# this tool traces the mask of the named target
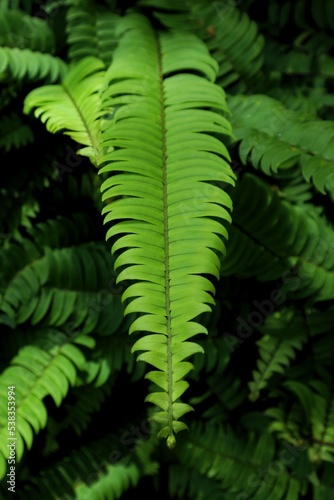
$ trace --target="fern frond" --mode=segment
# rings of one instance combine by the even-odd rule
[[[305,4],[304,2],[297,2],[295,9],[295,17],[296,23],[300,26],[304,28],[309,28],[310,26],[309,20],[312,20],[312,24],[315,25],[324,30],[328,30],[334,33],[334,24],[333,17],[334,13],[332,1],[326,0],[320,4],[315,0],[311,0],[311,2]]]
[[[34,52],[29,49],[20,49],[16,48],[0,47],[0,79],[9,81],[14,80],[21,80],[26,79],[34,81],[42,79],[47,79],[52,82],[56,81],[64,76],[67,71],[67,66],[60,58],[38,52]]]
[[[62,431],[63,429],[72,428],[77,435],[82,435],[83,432],[87,427],[94,413],[98,412],[102,404],[110,394],[111,384],[106,384],[98,388],[90,385],[86,385],[82,387],[75,387],[71,393],[75,399],[75,403],[71,404],[65,404],[64,407],[67,413],[66,417],[58,425],[58,432]]]
[[[13,113],[9,116],[5,116],[1,118],[0,123],[0,148],[4,148],[7,152],[8,151],[13,148],[20,148],[33,141],[33,134],[31,128],[27,124],[23,123],[19,115]]]
[[[91,56],[101,59],[107,67],[111,63],[112,55],[117,44],[116,28],[119,21],[119,16],[109,11],[100,9],[93,2],[85,0],[80,0],[69,8],[66,17],[67,40],[69,47],[69,55],[70,59],[76,62],[86,57]]]
[[[241,141],[239,149],[241,159],[244,164],[249,160],[255,168],[259,168],[268,175],[279,174],[280,169],[285,170],[298,164],[307,182],[312,182],[321,193],[329,192],[334,197],[334,155],[332,145],[334,134],[334,123],[329,121],[313,120],[307,120],[299,114],[287,110],[278,102],[266,96],[255,95],[253,96],[231,96],[228,102],[233,114],[232,125],[237,139]]]
[[[307,340],[303,337],[279,339],[274,338],[269,335],[264,335],[257,343],[259,350],[259,357],[257,360],[257,370],[252,372],[253,379],[249,384],[250,393],[249,397],[253,402],[260,396],[260,391],[266,387],[271,376],[275,373],[284,373],[285,368],[289,365],[291,361],[295,356],[295,351],[302,348],[302,344]],[[265,324],[263,328],[265,331]]]
[[[107,436],[102,440],[80,448],[58,462],[54,463],[52,467],[41,472],[38,477],[33,478],[21,489],[20,494],[23,500],[34,498],[48,498],[56,500],[60,498],[69,499],[84,500],[88,498],[97,499],[115,500],[132,487],[136,486],[142,475],[139,464],[128,454],[123,450],[117,452],[121,458],[115,463],[111,451],[120,450],[119,438],[112,436]]]
[[[289,410],[284,411],[282,405],[278,408],[270,408],[265,413],[274,419],[269,428],[273,432],[277,432],[281,438],[286,439],[294,444],[307,445],[307,452],[309,459],[313,462],[327,461],[333,463],[334,459],[333,455],[334,451],[334,394],[332,377],[329,372],[319,369],[321,378],[313,379],[305,383],[297,381],[289,381],[284,384],[294,395],[297,399]]]
[[[96,329],[99,321],[106,321],[101,315],[107,315],[109,322],[113,316],[113,311],[118,311],[118,318],[122,317],[122,308],[119,297],[112,294],[107,288],[106,273],[111,273],[112,262],[105,246],[94,243],[78,245],[73,248],[65,248],[46,252],[40,258],[36,258],[21,270],[12,278],[3,292],[0,309],[10,317],[14,324],[19,324],[28,322],[33,325],[40,324],[59,327],[70,321],[74,329],[81,327],[83,332],[88,333]],[[103,302],[108,299],[108,311]],[[103,296],[99,295],[100,291],[104,292]],[[107,331],[113,331],[109,326]]]
[[[216,482],[195,470],[189,469],[186,465],[174,464],[169,467],[169,498],[173,499],[177,498],[182,500],[186,498],[196,500],[202,500],[206,498],[213,500],[220,500],[225,497],[222,487],[218,484]]]
[[[75,344],[82,344],[92,347],[93,340],[84,337],[70,338],[59,330],[49,329],[39,333],[33,344],[24,346],[12,360],[10,365],[5,370],[0,377],[1,406],[0,411],[0,474],[1,478],[5,476],[8,453],[7,443],[8,433],[8,419],[7,398],[8,386],[14,386],[15,400],[15,421],[16,453],[18,463],[22,458],[25,445],[29,450],[33,441],[33,432],[38,433],[47,423],[47,412],[43,400],[48,394],[52,397],[57,406],[59,406],[69,390],[69,384],[74,385],[77,375],[77,370],[84,368],[85,358],[81,351]]]
[[[204,10],[199,12],[203,21],[203,30],[209,48],[213,56],[219,62],[219,69],[217,81],[222,87],[232,93],[239,93],[249,89],[260,76],[264,58],[263,54],[264,44],[264,38],[262,34],[259,34],[256,23],[244,12],[228,3],[222,2],[218,2],[211,4],[205,3]]]
[[[300,487],[299,482],[290,476],[282,463],[279,475],[271,476],[271,481],[266,481],[263,472],[275,459],[275,445],[271,435],[263,431],[259,436],[252,432],[247,436],[247,440],[234,434],[231,429],[225,430],[221,427],[209,425],[205,426],[198,425],[193,427],[187,442],[177,447],[176,453],[181,463],[188,467],[218,483],[223,491],[222,497],[231,500],[243,496],[242,498],[253,498],[264,500],[269,497],[275,500],[297,500]]]
[[[139,4],[163,10],[162,12],[155,10],[154,15],[166,26],[173,29],[179,29],[192,31],[201,37],[206,43],[212,55],[219,64],[217,82],[226,90],[232,93],[238,93],[243,92],[253,84],[259,76],[263,61],[264,37],[259,33],[255,22],[251,20],[247,14],[236,7],[232,2],[206,2],[201,0],[194,3],[185,3],[155,0],[142,0]],[[175,11],[170,14],[169,10]]]
[[[5,47],[16,47],[19,49],[30,49],[31,51],[35,51],[52,54],[55,50],[55,36],[49,24],[45,21],[35,16],[29,16],[24,11],[15,9],[0,9],[0,46]]]
[[[241,228],[245,233],[262,245],[275,256],[289,263],[282,277],[283,283],[281,289],[283,293],[295,298],[309,298],[309,301],[317,302],[323,300],[331,300],[334,296],[334,232],[332,227],[323,216],[319,215],[315,209],[306,205],[293,205],[281,199],[275,190],[262,180],[251,174],[245,174],[234,192],[235,201],[234,206],[234,224]],[[272,223],[264,228],[262,221],[268,209],[273,215]]]
[[[240,229],[237,224],[233,225],[229,228],[229,239],[226,246],[226,256],[222,259],[221,266],[221,276],[235,276],[239,278],[249,278],[255,275],[254,271],[256,270],[256,278],[260,281],[264,281],[273,280],[281,277],[288,267],[288,263],[287,259],[281,259],[274,255],[264,246],[260,245]]]
[[[311,413],[312,436],[311,440],[312,444],[308,451],[309,456],[311,461],[315,462],[322,461],[328,461],[334,463],[334,385],[328,372],[324,372],[324,376],[322,380],[314,380],[309,384],[314,392],[314,404]]]
[[[89,157],[94,164],[98,164],[101,153],[100,123],[98,119],[101,118],[101,104],[98,92],[102,91],[104,73],[103,71],[104,65],[101,60],[92,57],[84,59],[66,76],[61,85],[45,86],[34,90],[25,98],[24,112],[28,113],[35,107],[35,116],[40,118],[50,132],[54,133],[65,130],[65,134],[69,135],[77,142],[87,147],[77,152]]]
[[[137,280],[123,295],[123,300],[132,299],[125,312],[145,313],[135,320],[130,329],[130,333],[137,330],[150,333],[136,342],[132,350],[146,351],[137,358],[151,364],[157,369],[146,376],[163,390],[149,395],[147,399],[161,408],[161,412],[155,415],[161,426],[160,436],[167,437],[169,446],[175,445],[174,433],[187,427],[178,419],[191,408],[178,401],[188,385],[183,379],[193,366],[184,359],[202,350],[196,343],[185,341],[206,329],[193,321],[202,311],[210,311],[214,289],[210,281],[200,274],[209,274],[218,277],[220,264],[217,253],[225,253],[222,237],[227,238],[226,228],[217,221],[230,222],[231,200],[217,183],[234,184],[235,176],[228,163],[229,155],[223,143],[211,135],[231,136],[231,127],[223,114],[228,112],[222,89],[212,83],[216,76],[217,64],[210,56],[204,44],[193,35],[162,33],[157,39],[147,20],[137,15],[129,15],[119,26],[121,38],[104,82],[101,78],[101,62],[94,59],[82,60],[67,77],[63,86],[43,88],[32,92],[26,100],[26,111],[38,106],[36,112],[53,132],[64,129],[77,141],[88,146],[84,152],[98,160],[101,166],[100,173],[116,173],[102,184],[103,200],[123,196],[104,207],[105,222],[117,222],[108,230],[107,237],[120,236],[112,248],[118,255],[115,268],[126,266],[120,273],[119,280]],[[102,122],[102,145],[98,119],[110,109],[116,109],[113,119]],[[92,100],[85,116],[82,111],[78,120],[78,109],[85,110],[82,94]],[[145,152],[142,148],[148,129],[152,142]],[[71,100],[79,103],[75,111],[65,89],[74,87]],[[98,92],[105,88],[100,107]],[[135,40],[136,52],[128,50]],[[64,114],[64,104],[68,106],[69,112]],[[196,74],[180,73],[186,69]],[[185,307],[190,312],[180,313]],[[199,201],[194,207],[194,198]]]
[[[208,408],[208,409],[202,413],[202,418],[210,422],[211,425],[226,422],[231,418],[231,412],[236,408],[241,405],[247,396],[247,391],[242,385],[240,378],[236,377],[234,375],[225,373],[223,376],[219,374],[215,374],[207,377],[205,382],[207,389],[203,394],[196,396],[190,400],[190,405],[202,404],[205,400]]]
[[[224,253],[224,246],[217,234],[226,235],[226,230],[209,216],[225,221],[231,220],[228,211],[232,208],[228,195],[212,183],[221,181],[233,185],[233,173],[226,161],[228,154],[224,144],[208,135],[210,131],[230,135],[230,130],[226,119],[214,111],[227,111],[221,89],[201,76],[188,74],[169,75],[186,68],[204,75],[210,80],[214,80],[216,65],[200,41],[191,35],[175,34],[161,34],[158,41],[148,24],[143,18],[132,16],[125,19],[124,32],[107,75],[110,80],[106,95],[113,105],[122,104],[113,121],[104,131],[105,147],[118,148],[103,157],[101,161],[107,163],[100,171],[114,174],[102,184],[103,200],[120,195],[124,198],[107,205],[104,210],[105,221],[116,223],[108,230],[107,237],[124,234],[114,243],[112,251],[117,253],[122,250],[115,263],[116,268],[125,266],[118,279],[136,279],[138,283],[131,285],[123,295],[123,300],[132,299],[124,313],[136,312],[144,314],[134,321],[129,332],[139,331],[150,332],[135,343],[132,351],[146,351],[137,357],[158,369],[146,375],[162,390],[149,395],[146,399],[162,409],[152,417],[161,425],[160,436],[166,437],[169,447],[175,444],[174,433],[187,427],[178,420],[192,408],[178,401],[188,385],[183,379],[193,366],[184,359],[201,350],[198,344],[187,340],[206,330],[193,320],[202,312],[211,309],[213,288],[209,281],[199,274],[211,274],[218,277],[219,261],[215,252]],[[150,145],[143,150],[143,142],[149,129],[151,140]],[[136,39],[137,51],[131,56],[127,48]],[[203,106],[211,107],[212,111],[200,110]],[[194,198],[198,200],[198,206],[193,207]]]

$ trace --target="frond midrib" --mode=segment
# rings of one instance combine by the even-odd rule
[[[169,429],[172,429],[173,419],[173,402],[172,398],[173,386],[172,359],[172,354],[171,350],[172,344],[171,314],[170,307],[170,279],[169,256],[169,231],[168,198],[167,167],[166,125],[165,114],[163,77],[161,48],[159,39],[157,36],[158,63],[159,81],[159,90],[161,106],[161,121],[162,143],[162,189],[163,195],[162,199],[164,219],[164,244],[165,266],[165,298],[167,342],[168,396],[168,425]]]

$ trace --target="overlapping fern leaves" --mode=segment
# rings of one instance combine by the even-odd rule
[[[157,497],[168,488],[171,498],[282,499],[331,498],[333,494],[334,411],[332,366],[334,309],[333,154],[333,27],[331,2],[270,2],[262,9],[256,0],[218,2],[214,1],[140,0],[125,3],[117,0],[71,0],[40,3],[26,0],[0,3],[0,97],[3,163],[2,214],[0,237],[0,321],[1,325],[0,424],[1,443],[7,440],[7,385],[16,384],[18,485],[20,497],[117,498],[148,475],[133,493],[136,498],[147,487],[149,496]],[[63,132],[71,138],[47,135],[34,117],[19,117],[25,96],[25,114],[33,111],[51,133]],[[0,445],[0,476],[5,477],[8,450]],[[176,449],[167,451],[157,434],[173,449],[176,433],[187,426],[191,432],[178,435]],[[0,496],[5,494],[6,485],[0,484]],[[283,41],[282,26],[290,36]],[[105,231],[111,244],[103,242]]]
[[[214,133],[221,137],[231,135],[230,125],[225,117],[227,110],[223,90],[212,83],[216,76],[217,64],[210,56],[204,44],[193,35],[175,33],[156,35],[145,18],[133,14],[124,18],[120,26],[122,37],[113,57],[113,61],[103,80],[98,60],[86,59],[66,78],[62,86],[42,88],[32,92],[26,101],[26,111],[37,106],[36,115],[41,117],[50,131],[65,129],[75,140],[87,146],[84,152],[100,165],[100,174],[114,174],[102,183],[103,200],[122,196],[104,207],[105,223],[114,222],[107,234],[108,238],[121,235],[111,249],[117,256],[115,267],[122,268],[119,279],[138,281],[124,292],[123,300],[132,299],[124,311],[142,313],[130,327],[130,332],[139,331],[147,333],[132,347],[134,351],[146,351],[137,357],[158,369],[146,375],[160,388],[146,398],[162,410],[153,417],[161,424],[160,435],[166,437],[170,446],[175,444],[174,433],[187,427],[179,419],[192,408],[178,400],[188,385],[183,379],[193,366],[185,359],[202,349],[190,339],[197,334],[206,332],[204,328],[194,321],[198,315],[211,309],[214,289],[209,280],[200,274],[210,274],[218,278],[220,263],[218,255],[226,252],[221,236],[227,238],[226,228],[217,220],[230,223],[231,199],[217,183],[234,184],[234,175],[228,163],[229,155],[224,143],[209,134]],[[107,111],[117,108],[112,120],[105,118]],[[128,49],[135,41],[138,49],[131,54]],[[58,113],[66,102],[68,113]],[[148,133],[151,142],[143,148]],[[191,70],[195,75],[183,71]]]

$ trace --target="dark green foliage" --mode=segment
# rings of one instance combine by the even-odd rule
[[[171,498],[202,500],[327,500],[334,496],[334,381],[333,377],[334,273],[333,203],[334,199],[334,9],[332,1],[253,1],[89,0],[8,0],[0,2],[0,148],[1,156],[0,283],[0,497],[8,498],[9,438],[15,436],[15,473],[18,498],[90,499]]]

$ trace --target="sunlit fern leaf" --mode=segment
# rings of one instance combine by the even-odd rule
[[[107,10],[98,9],[97,5],[90,1],[82,0],[71,5],[67,12],[66,18],[67,22],[66,26],[67,30],[67,40],[69,47],[69,56],[71,60],[76,61],[88,56],[92,56],[100,58],[108,66],[111,61],[113,52],[117,44],[117,39],[115,31],[119,20],[119,16]]]
[[[29,113],[35,107],[35,116],[39,117],[49,131],[53,133],[61,131],[70,136],[76,141],[87,147],[77,152],[90,158],[92,162],[96,165],[101,154],[100,148],[100,124],[98,120],[101,116],[101,107],[98,93],[102,90],[104,72],[103,71],[104,65],[101,60],[92,57],[83,59],[64,79],[61,85],[44,86],[34,90],[26,97],[24,109],[25,113]]]
[[[137,283],[129,286],[123,295],[123,300],[132,299],[124,311],[143,313],[131,326],[130,331],[148,332],[133,345],[133,351],[146,351],[137,357],[157,368],[146,376],[162,390],[149,394],[146,400],[159,406],[161,411],[152,417],[161,425],[160,436],[166,437],[169,447],[175,444],[174,433],[187,427],[179,419],[192,408],[178,400],[189,385],[182,379],[193,366],[184,359],[201,350],[200,345],[189,341],[194,335],[205,332],[205,328],[193,321],[200,313],[211,310],[213,287],[201,274],[219,275],[219,260],[216,253],[225,253],[224,244],[218,235],[226,236],[226,230],[217,220],[230,221],[231,202],[227,194],[213,183],[218,181],[233,184],[233,173],[227,162],[229,156],[223,143],[207,134],[211,131],[229,135],[230,129],[227,120],[215,111],[227,112],[223,91],[211,82],[215,78],[216,63],[209,55],[204,45],[192,35],[163,33],[157,38],[146,20],[134,15],[124,19],[124,33],[107,74],[109,82],[105,97],[114,105],[122,104],[111,124],[107,124],[104,132],[105,146],[116,148],[102,158],[103,166],[100,171],[114,174],[102,184],[103,200],[122,195],[121,199],[107,205],[104,210],[105,222],[114,222],[106,236],[121,235],[111,249],[118,254],[114,267],[123,268],[118,279],[135,279]],[[184,68],[202,74],[206,77],[179,72]],[[128,49],[135,41],[137,49],[130,54]],[[150,144],[143,145],[149,130]],[[212,111],[201,110],[208,106]]]
[[[9,116],[5,116],[1,118],[0,123],[0,148],[4,148],[7,152],[8,151],[13,148],[20,148],[33,141],[33,134],[31,128],[27,124],[23,123],[20,117],[16,114],[13,113]]]
[[[85,358],[81,350],[76,344],[82,344],[93,347],[94,341],[85,336],[73,338],[69,337],[59,330],[47,329],[39,332],[32,344],[24,346],[12,360],[10,364],[0,376],[1,407],[0,412],[0,477],[4,477],[6,470],[6,462],[9,451],[7,447],[8,429],[8,409],[7,400],[4,396],[8,391],[8,386],[14,386],[15,400],[15,423],[16,451],[17,463],[21,460],[25,447],[29,449],[32,445],[34,434],[38,432],[45,427],[47,420],[47,412],[43,399],[49,395],[54,399],[55,405],[59,406],[69,390],[69,386],[75,384],[78,370],[84,368]]]

